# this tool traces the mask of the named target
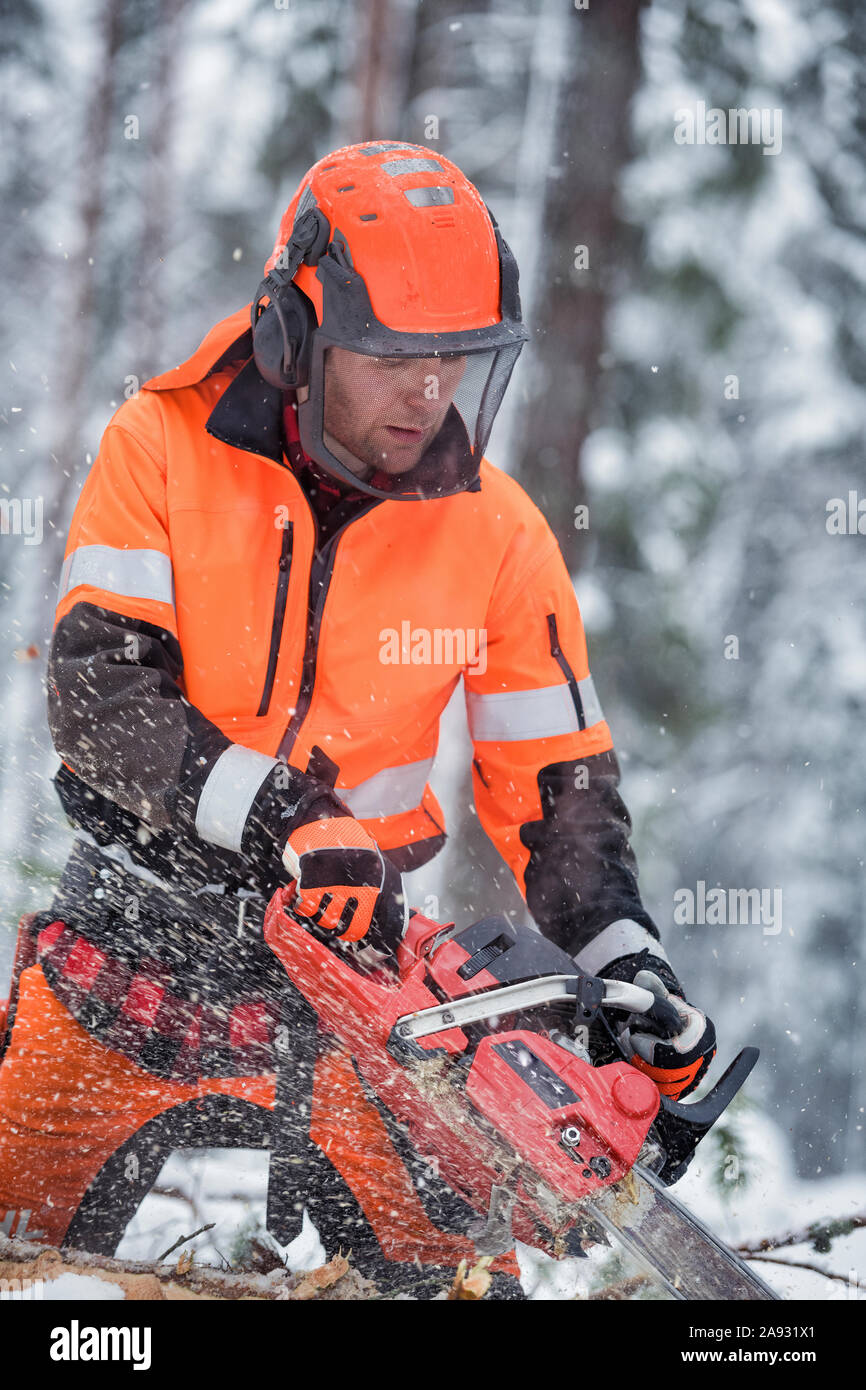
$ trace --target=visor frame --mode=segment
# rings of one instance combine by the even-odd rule
[[[460,338],[460,347],[455,351],[430,350],[430,335],[392,334],[387,346],[392,346],[396,338],[404,339],[404,352],[373,350],[368,336],[364,349],[333,337],[320,328],[314,332],[307,393],[298,392],[297,412],[300,441],[304,452],[337,478],[353,488],[383,500],[426,501],[456,495],[477,485],[481,462],[496,412],[479,435],[478,426],[492,381],[496,380],[500,404],[522,347],[522,341],[480,345],[477,336],[468,345],[465,333],[439,335],[439,340]],[[382,488],[355,473],[328,448],[324,438],[325,354],[332,347],[342,348],[362,357],[385,357],[412,360],[456,356],[489,356],[491,360],[476,416],[475,439],[470,439],[457,407],[451,404],[437,438],[449,420],[452,431],[455,427],[454,416],[459,420],[468,443],[468,465],[455,476],[453,485],[432,491],[423,489],[420,483],[429,475],[424,463],[430,450],[406,473],[389,475],[395,482],[391,489]],[[412,344],[413,350],[407,352],[405,340],[411,338],[420,340]]]

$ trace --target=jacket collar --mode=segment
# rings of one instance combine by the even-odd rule
[[[142,389],[159,391],[177,389],[199,383],[211,375],[239,362],[243,363],[217,401],[206,423],[207,432],[230,446],[265,456],[284,466],[283,400],[281,391],[265,381],[259,373],[252,355],[251,306],[247,306],[212,327],[190,358],[178,366],[145,382]]]
[[[145,382],[142,389],[155,390],[176,389],[201,382],[205,377],[232,358],[241,355],[244,337],[251,336],[250,322],[251,304],[213,325],[193,354],[185,362]],[[242,354],[246,357],[251,356],[251,348]]]

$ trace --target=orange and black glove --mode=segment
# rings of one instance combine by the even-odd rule
[[[655,952],[651,946],[617,958],[604,965],[578,957],[578,962],[599,976],[642,986],[672,1006],[678,1016],[678,1022],[666,1026],[644,1015],[618,1013],[619,1023],[611,1029],[590,1030],[590,1054],[595,1066],[604,1065],[622,1056],[654,1081],[663,1096],[679,1100],[694,1090],[708,1069],[716,1050],[716,1033],[712,1020],[686,1000],[684,991],[659,942]]]
[[[618,1035],[623,1053],[632,1064],[655,1082],[663,1096],[679,1100],[693,1091],[707,1070],[716,1052],[716,1036],[714,1024],[703,1012],[686,1001],[678,982],[669,967],[664,970],[667,984],[652,966],[660,964],[650,961],[649,968],[636,969],[631,981],[673,1005],[680,1018],[680,1031],[674,1035],[643,1015],[630,1015]]]
[[[318,926],[330,930],[341,941],[354,942],[364,938],[377,948],[395,954],[408,920],[408,906],[400,875],[359,822],[351,816],[335,816],[306,823],[293,830],[288,837],[282,857],[285,870],[295,882],[294,913]]]

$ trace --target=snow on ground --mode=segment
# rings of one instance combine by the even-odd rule
[[[129,1260],[157,1260],[183,1235],[191,1233],[212,1222],[215,1228],[186,1243],[181,1249],[195,1251],[197,1262],[224,1268],[238,1259],[237,1244],[253,1233],[261,1239],[264,1233],[267,1196],[268,1156],[262,1150],[220,1149],[174,1152],[166,1162],[153,1191],[141,1205],[116,1252],[118,1258]],[[314,1269],[326,1263],[327,1255],[315,1229],[305,1211],[301,1234],[284,1248],[268,1236],[268,1242],[293,1273]],[[174,1264],[182,1251],[176,1250],[165,1261]]]
[[[28,1281],[20,1288],[5,1286],[0,1291],[0,1303],[11,1301],[31,1302],[36,1301],[66,1301],[78,1303],[86,1301],[125,1300],[125,1292],[120,1285],[95,1276],[65,1272],[52,1279]]]
[[[841,1176],[801,1180],[794,1171],[784,1131],[761,1112],[749,1108],[737,1116],[739,1145],[749,1180],[729,1183],[723,1197],[709,1179],[710,1159],[699,1150],[692,1166],[675,1188],[676,1196],[729,1244],[748,1243],[803,1230],[813,1224],[851,1216],[866,1209],[866,1172],[861,1171]],[[829,1254],[818,1254],[806,1243],[773,1253],[786,1260],[806,1262],[821,1269],[844,1275],[846,1283],[833,1282],[822,1275],[763,1262],[757,1265],[760,1275],[784,1298],[815,1300],[864,1299],[866,1294],[853,1285],[866,1282],[866,1230],[862,1229],[834,1240]]]
[[[125,1300],[124,1290],[118,1285],[107,1280],[87,1275],[64,1273],[54,1279],[45,1281],[43,1297],[43,1301],[69,1301],[77,1303],[82,1301]]]

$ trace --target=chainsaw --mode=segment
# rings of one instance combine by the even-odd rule
[[[585,1044],[590,1026],[611,1029],[608,1013],[637,1015],[668,1037],[682,1026],[673,1005],[636,985],[592,976],[534,929],[494,915],[461,929],[413,912],[397,955],[398,975],[364,942],[335,947],[331,934],[294,914],[292,885],[275,893],[265,915],[265,935],[292,981],[318,1015],[320,1025],[349,1051],[363,1080],[402,1128],[415,1151],[433,1161],[440,1178],[479,1215],[468,1235],[479,1254],[493,1256],[513,1250],[515,1239],[557,1258],[585,1255],[594,1245],[617,1243],[666,1297],[681,1300],[773,1300],[776,1294],[667,1190],[685,1171],[698,1144],[738,1092],[759,1057],[757,1048],[744,1047],[709,1094],[687,1104],[662,1096],[653,1081],[623,1059],[594,1067]]]

